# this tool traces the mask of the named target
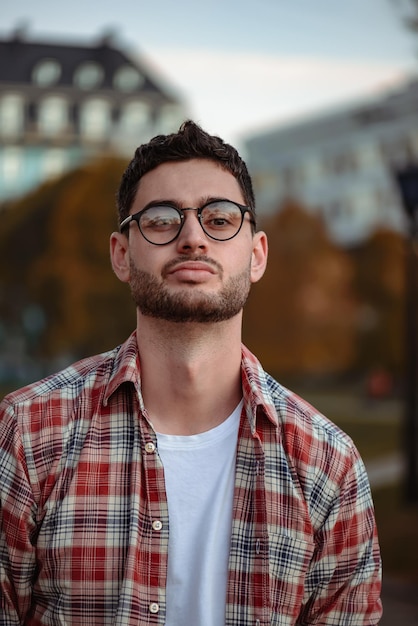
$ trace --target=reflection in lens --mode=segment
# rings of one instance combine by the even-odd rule
[[[175,208],[168,206],[154,206],[146,210],[141,214],[140,223],[140,229],[145,238],[154,243],[165,243],[171,241],[177,234],[181,225],[181,218],[180,214]]]
[[[219,203],[212,203],[203,208],[201,215],[201,223],[204,230],[208,235],[217,239],[227,239],[234,236],[238,231],[241,225],[242,219],[242,215],[240,210],[235,204],[227,202],[221,202]]]
[[[239,205],[227,200],[211,201],[200,209],[194,208],[185,208],[181,210],[173,206],[163,204],[148,207],[139,214],[138,225],[143,236],[151,243],[162,245],[172,242],[178,235],[184,222],[184,211],[197,211],[201,226],[206,235],[213,239],[221,241],[233,238],[240,230],[244,215]]]

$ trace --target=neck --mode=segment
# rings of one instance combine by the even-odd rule
[[[141,365],[141,386],[145,405],[151,421],[158,432],[170,434],[192,434],[205,431],[216,426],[229,416],[242,397],[241,380],[241,314],[224,322],[211,324],[183,323],[167,322],[138,314],[138,327],[137,336]]]

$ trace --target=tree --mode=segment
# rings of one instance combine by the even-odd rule
[[[119,159],[106,158],[69,174],[55,182],[48,184],[9,208],[0,234],[1,264],[0,281],[7,296],[1,304],[1,317],[6,326],[22,319],[25,309],[34,305],[42,311],[46,323],[37,346],[38,355],[45,357],[67,354],[69,359],[109,348],[124,339],[135,326],[134,308],[131,303],[129,289],[114,277],[110,265],[108,243],[109,235],[116,227],[115,194],[124,165]]]
[[[321,218],[306,211],[296,203],[289,202],[263,224],[269,238],[269,259],[267,272],[261,282],[253,286],[244,320],[245,339],[260,357],[269,370],[280,375],[337,373],[346,370],[354,360],[354,299],[351,287],[352,265],[348,256],[330,241]]]
[[[381,229],[373,234],[364,244],[351,253],[355,265],[354,286],[358,300],[358,345],[357,349],[358,359],[357,366],[364,371],[382,368],[393,374],[398,374],[403,367],[404,325],[405,265],[405,241],[402,235],[391,230]]]

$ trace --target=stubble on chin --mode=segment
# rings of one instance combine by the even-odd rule
[[[210,323],[225,321],[232,318],[240,312],[246,302],[250,288],[250,268],[235,276],[230,277],[218,293],[207,293],[195,286],[186,287],[176,291],[172,290],[154,275],[139,269],[131,261],[130,274],[130,287],[133,300],[141,313],[146,316],[178,323],[185,322]]]

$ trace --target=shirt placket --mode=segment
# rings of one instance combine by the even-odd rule
[[[260,439],[255,434],[254,438],[255,460],[255,494],[254,498],[255,508],[254,514],[255,544],[254,567],[254,592],[253,596],[255,600],[254,609],[254,626],[261,626],[270,625],[269,596],[269,568],[267,518],[265,480],[265,463],[264,454]]]
[[[143,444],[142,457],[146,487],[149,518],[149,529],[148,552],[146,556],[148,561],[149,589],[148,604],[149,624],[164,624],[166,613],[166,592],[169,524],[167,497],[165,488],[164,471],[158,452],[156,434],[146,420],[141,419],[141,431]],[[141,555],[142,559],[146,555]]]
[[[248,421],[244,418],[241,425],[237,451],[236,474],[233,521],[226,614],[226,624],[231,626],[238,623],[242,626],[266,626],[270,624],[269,596],[269,575],[267,517],[264,477],[264,454],[261,442],[256,432],[252,434]]]

